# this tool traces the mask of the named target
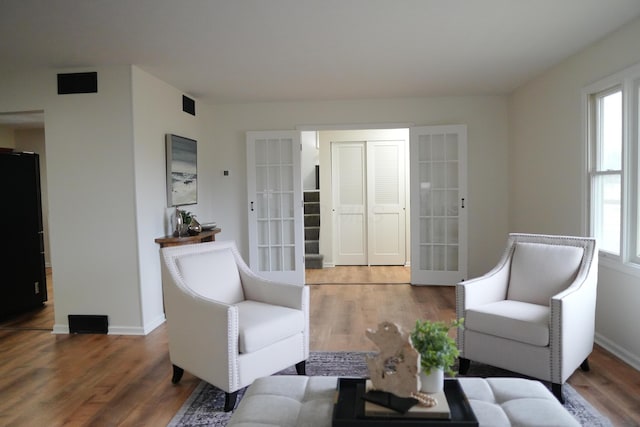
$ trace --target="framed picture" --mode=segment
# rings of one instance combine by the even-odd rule
[[[176,206],[193,204],[197,203],[197,142],[191,139],[171,134],[166,134],[166,159],[167,181],[167,202],[169,207]]]

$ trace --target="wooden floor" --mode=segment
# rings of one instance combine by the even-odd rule
[[[305,273],[305,284],[357,284],[380,283],[401,283],[406,284],[410,283],[410,268],[402,266],[335,266],[337,267],[318,269],[307,269]]]
[[[0,321],[0,426],[164,426],[171,419],[200,381],[187,372],[178,386],[172,385],[165,324],[146,336],[72,335],[52,335],[51,330],[53,322],[53,306],[49,303],[43,308],[16,319]],[[413,287],[401,284],[333,285],[311,285],[311,333],[310,346],[312,351],[353,351],[376,350],[363,333],[368,328],[374,328],[381,320],[393,320],[409,329],[418,318],[450,320],[454,316],[455,300],[453,287]],[[592,371],[587,373],[578,371],[568,380],[583,396],[618,426],[640,426],[640,373],[597,346],[590,360]]]

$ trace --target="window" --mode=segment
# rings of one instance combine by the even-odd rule
[[[612,91],[606,91],[592,95],[592,110],[594,127],[590,177],[591,207],[591,231],[593,236],[597,238],[601,250],[620,256],[621,213],[622,155],[622,90],[617,88]]]
[[[591,235],[597,238],[600,251],[604,258],[616,261],[621,264],[640,264],[640,236],[638,200],[640,159],[638,155],[638,124],[640,84],[640,64],[594,84],[583,91],[587,106],[588,182],[588,206],[587,215]]]

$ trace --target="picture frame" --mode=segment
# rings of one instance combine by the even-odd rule
[[[167,203],[168,207],[197,204],[197,141],[192,139],[172,134],[166,134],[166,169]]]

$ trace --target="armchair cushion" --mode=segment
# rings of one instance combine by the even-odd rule
[[[466,328],[478,332],[496,336],[537,346],[549,346],[549,306],[533,304],[518,301],[504,300],[466,310],[465,322]]]
[[[280,306],[276,306],[255,301],[246,300],[237,304],[239,315],[239,353],[248,353],[256,351],[275,343],[281,340],[303,332],[305,321],[303,311]]]
[[[194,292],[205,297],[228,304],[234,304],[245,299],[239,273],[234,256],[230,249],[225,248],[206,252],[185,255],[177,258],[176,264],[184,280]]]
[[[548,306],[552,296],[565,289],[572,283],[575,278],[583,256],[583,248],[572,246],[542,244],[538,243],[517,242],[511,264],[511,271],[507,299]]]

